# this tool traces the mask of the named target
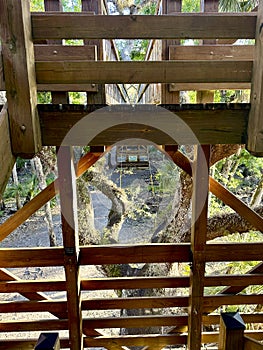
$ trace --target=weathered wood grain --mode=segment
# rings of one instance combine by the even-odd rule
[[[41,123],[42,137],[42,141],[44,145],[55,145],[59,146],[74,125],[93,112],[95,118],[97,109],[104,108],[106,114],[108,110],[107,122],[111,123],[112,127],[106,128],[105,123],[101,125],[101,132],[90,141],[90,145],[112,145],[116,142],[126,139],[133,138],[142,138],[160,144],[173,144],[180,143],[180,139],[174,140],[170,135],[172,130],[181,130],[181,122],[193,132],[185,136],[181,131],[180,136],[184,135],[184,140],[187,143],[192,144],[198,142],[204,144],[241,144],[245,142],[245,137],[249,108],[248,104],[228,104],[186,105],[160,105],[160,109],[152,105],[135,105],[115,106],[110,110],[103,105],[96,105],[87,107],[83,106],[77,106],[63,105],[60,109],[59,106],[41,105],[38,106]],[[87,134],[84,126],[65,141],[67,145],[87,145]],[[150,125],[152,122],[152,115],[162,115],[170,118],[169,134]],[[131,122],[135,115],[141,116],[142,124]],[[87,117],[87,129],[89,124]],[[193,142],[193,136],[197,138]]]
[[[235,14],[221,13],[205,14],[199,13],[195,14],[177,13],[161,16],[150,15],[126,16],[91,15],[83,13],[65,14],[67,13],[51,14],[36,13],[32,15],[33,38],[36,40],[47,39],[149,39],[216,39],[220,38],[225,39],[251,39],[255,38],[256,21],[257,13],[242,13]]]
[[[98,61],[83,62],[76,61],[36,62],[37,84],[79,84],[77,85],[92,83],[104,84],[111,83],[207,83],[211,82],[216,83],[247,83],[251,81],[252,61],[237,61],[150,61],[146,62],[142,61],[106,61],[108,62]]]
[[[4,191],[10,176],[16,159],[12,152],[10,135],[8,117],[7,106],[4,106],[0,113],[0,200]]]
[[[256,36],[255,59],[253,67],[252,85],[251,94],[251,108],[249,117],[248,130],[248,140],[247,146],[249,151],[258,156],[263,156],[263,94],[263,59],[262,61],[263,53],[263,32],[262,28],[263,18],[263,3],[262,0],[259,4],[258,11],[257,23]]]
[[[29,6],[30,2],[27,0],[23,1],[9,0],[1,0],[0,3],[1,23],[0,21],[3,60],[5,79],[5,86],[7,94],[9,119],[13,154],[28,158],[36,154],[41,148],[41,139],[37,108],[37,93],[34,60],[33,44],[31,34],[31,19]]]

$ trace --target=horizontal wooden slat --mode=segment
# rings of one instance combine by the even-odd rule
[[[67,308],[67,304],[66,301],[48,301],[44,300],[46,301],[23,301],[11,302],[9,301],[0,303],[0,312],[5,313],[27,312],[49,312],[58,313],[65,310]]]
[[[251,84],[250,82],[244,83],[237,83],[233,82],[231,83],[227,82],[225,83],[173,83],[169,84],[169,90],[170,92],[179,91],[192,91],[213,90],[240,90],[249,89],[251,88]]]
[[[104,246],[100,246],[80,247],[80,264],[83,265],[115,264],[136,263],[150,263],[173,262],[189,262],[189,256],[190,248],[189,244],[155,244],[145,245],[126,245]]]
[[[143,317],[123,317],[99,318],[83,319],[83,328],[92,328],[90,329],[99,328],[144,328],[152,326],[182,326],[187,325],[188,316],[151,316]]]
[[[0,332],[15,332],[24,331],[43,331],[60,330],[64,330],[68,329],[68,321],[67,319],[63,320],[56,320],[48,319],[50,320],[34,321],[27,321],[27,320],[3,322],[0,323]]]
[[[130,105],[113,106],[109,109],[103,105],[96,105],[92,106],[88,109],[82,105],[63,105],[62,107],[49,105],[38,105],[42,134],[42,141],[44,145],[61,145],[65,137],[72,127],[84,117],[93,112],[95,118],[97,109],[103,108],[100,113],[107,113],[107,125],[116,125],[113,127],[106,126],[106,123],[100,123],[101,126],[95,134],[89,145],[110,145],[127,138],[141,138],[149,140],[158,144],[169,144],[180,143],[181,139],[175,135],[175,140],[168,134],[150,125],[154,116],[159,119],[163,116],[170,119],[169,131],[178,130],[182,122],[191,129],[193,133],[185,133],[184,138],[185,143],[193,144],[193,136],[194,134],[201,144],[237,144],[245,142],[245,137],[250,104],[208,104],[204,105],[196,104],[184,104],[182,105],[161,105],[157,107],[152,105],[137,105],[133,107]],[[87,134],[85,128],[81,128],[78,132],[72,133],[66,144],[76,145],[87,144]],[[138,120],[143,120],[142,124],[138,124]],[[87,128],[89,125],[89,119],[87,118]],[[134,119],[136,115],[137,124]],[[163,127],[160,123],[159,128]]]
[[[0,267],[5,267],[7,268],[12,267],[33,267],[56,266],[64,266],[64,252],[62,248],[44,248],[18,248],[14,249],[10,248],[0,248]]]
[[[209,286],[242,286],[246,287],[250,285],[262,285],[263,283],[263,274],[259,274],[233,275],[227,275],[223,274],[225,275],[207,276],[206,276],[204,280],[204,284],[206,287]]]
[[[5,340],[7,339],[1,339],[0,346],[0,350],[34,350],[37,343],[38,339],[29,339],[31,340],[25,339],[18,339],[12,340],[14,339]],[[69,348],[69,340],[64,338],[60,338],[60,349]]]
[[[186,344],[187,340],[187,335],[131,335],[129,336],[119,336],[105,337],[87,338],[89,337],[84,338],[84,343],[85,347],[103,347],[108,348],[106,347],[114,345],[125,346],[154,346],[163,347],[167,345],[182,344]]]
[[[256,19],[257,13],[247,13],[229,14],[223,13],[207,14],[199,13],[193,14],[177,13],[172,15],[160,16],[145,15],[133,16],[115,16],[93,15],[82,13],[56,13],[50,14],[36,13],[32,15],[33,38],[38,40],[45,39],[149,39],[216,39],[221,38],[250,39],[255,38]]]
[[[0,282],[0,293],[10,293],[19,292],[23,291],[23,293],[30,292],[40,292],[61,291],[65,291],[66,289],[66,283],[63,281],[48,280],[36,281],[24,281],[20,280],[22,281],[16,281]]]
[[[207,45],[187,46],[169,46],[169,59],[172,60],[221,60],[225,61],[238,60],[250,61],[254,60],[254,53],[255,47],[252,45]]]
[[[188,297],[142,297],[140,298],[122,298],[100,299],[88,299],[82,301],[82,310],[98,310],[119,309],[124,309],[157,308],[180,307],[188,307]]]
[[[205,259],[207,262],[232,261],[257,261],[262,259],[263,247],[263,243],[231,243],[223,244],[206,244],[206,250]]]
[[[66,61],[79,60],[92,61],[97,60],[97,46],[95,45],[76,46],[62,45],[34,45],[35,55],[35,61]]]
[[[245,336],[244,339],[244,350],[263,350],[263,343],[258,341]]]
[[[122,298],[100,299],[88,299],[82,301],[82,310],[99,310],[122,309],[132,309],[155,308],[188,307],[188,297],[145,297],[137,298],[133,298]],[[228,295],[219,294],[211,296],[203,296],[204,310],[205,313],[207,309],[215,309],[222,305],[256,304],[261,303],[262,299],[262,295]]]
[[[36,68],[37,84],[78,84],[76,85],[91,83],[105,84],[110,83],[206,83],[211,82],[216,83],[229,82],[251,82],[252,61],[240,61],[235,61],[146,61],[105,61],[91,61],[87,62],[77,61],[65,62],[61,61],[51,62],[36,62]]]
[[[100,278],[83,280],[81,282],[81,290],[97,290],[120,289],[142,289],[147,288],[145,289],[156,288],[168,288],[189,287],[189,278],[187,277],[127,277],[119,278],[108,278],[98,279]],[[0,285],[0,292],[1,290],[1,283]]]

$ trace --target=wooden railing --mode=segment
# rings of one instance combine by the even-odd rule
[[[108,317],[99,317],[93,316],[83,317],[84,345],[90,347],[104,346],[110,350],[114,343],[123,346],[150,346],[155,341],[162,346],[187,343],[185,334],[145,335],[107,336],[103,334],[103,329],[124,328],[144,328],[152,326],[180,327],[187,327],[188,318],[187,311],[189,299],[187,292],[189,285],[189,276],[153,277],[140,277],[90,278],[81,279],[81,289],[83,296],[81,300],[81,312],[104,310],[140,309],[148,308],[169,309],[168,314],[131,317],[112,316]],[[66,280],[20,280],[5,270],[7,268],[64,266],[64,248],[33,248],[17,249],[1,248],[0,253],[0,262],[1,272],[0,293],[18,293],[29,299],[20,301],[1,301],[0,310],[2,314],[27,312],[31,314],[36,313],[30,320],[4,321],[0,322],[0,331],[8,335],[11,339],[1,340],[0,349],[12,349],[15,339],[11,338],[12,332],[25,332],[59,331],[68,329],[67,303],[65,299],[53,299],[46,296],[43,292],[61,292],[66,291]],[[190,244],[153,244],[151,245],[115,246],[88,246],[80,248],[79,266],[137,263],[191,262],[189,258],[190,254]],[[261,260],[263,244],[243,244],[208,244],[204,258],[205,262],[230,261],[229,252],[231,250],[231,261],[245,261]],[[186,294],[182,296],[160,296],[123,298],[113,297],[109,298],[93,297],[87,297],[85,292],[109,290],[139,289],[154,289],[171,288],[185,288]],[[255,274],[239,275],[212,275],[206,276],[204,282],[205,286],[238,286],[243,289],[249,285],[261,285],[263,281],[263,272]],[[203,297],[204,312],[214,310],[224,305],[258,304],[262,302],[262,295],[234,295],[216,294]],[[263,323],[263,313],[241,315],[245,322],[251,324]],[[203,325],[208,326],[219,324],[219,314],[203,315]],[[219,332],[205,332],[203,336],[203,343],[218,342]],[[249,331],[245,334],[255,339],[262,340],[263,335],[262,331]],[[30,341],[19,341],[20,349],[29,349]],[[65,348],[68,344],[68,340],[62,337],[61,342],[61,348]],[[51,318],[47,318],[41,315],[42,312],[49,312]],[[180,308],[181,312],[174,313],[171,308]]]

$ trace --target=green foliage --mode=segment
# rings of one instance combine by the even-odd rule
[[[38,92],[37,96],[38,100],[38,103],[41,104],[48,104],[52,102],[52,100],[51,93],[49,92]]]
[[[221,12],[247,12],[252,10],[258,5],[259,1],[257,0],[220,0],[219,7]]]
[[[200,12],[200,1],[194,0],[183,0],[182,3],[182,12],[190,12],[188,13],[195,12]]]
[[[18,195],[21,197],[25,198],[28,196],[32,197],[33,196],[37,193],[37,177],[34,175],[30,175],[32,176],[28,177],[22,182],[17,185],[13,184],[8,185],[4,193],[4,200],[14,198]]]

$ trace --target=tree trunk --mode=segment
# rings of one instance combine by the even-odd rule
[[[18,211],[21,207],[21,202],[19,190],[19,182],[17,172],[16,162],[12,170],[12,176],[14,185],[16,189],[15,193],[16,207]]]

